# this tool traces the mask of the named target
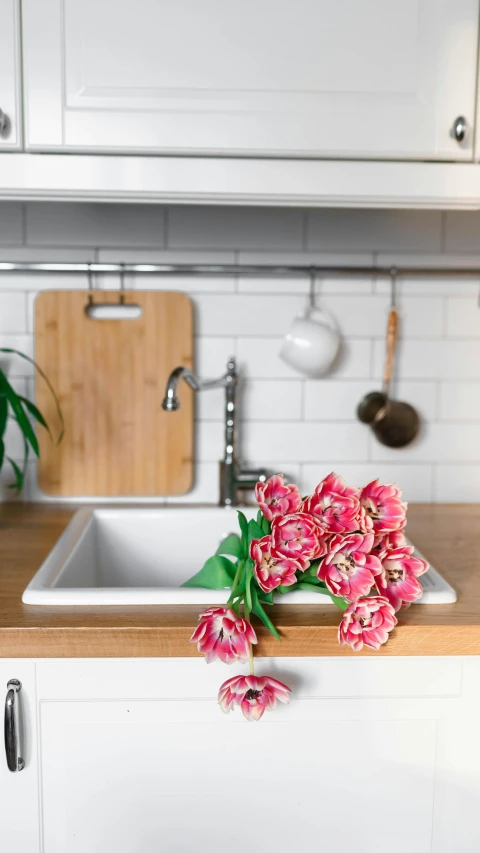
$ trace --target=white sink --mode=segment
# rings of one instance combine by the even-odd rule
[[[198,571],[228,533],[238,532],[237,511],[218,508],[84,508],[77,511],[66,529],[24,592],[23,603],[35,605],[114,605],[213,604],[225,602],[228,596],[225,590],[212,590],[196,588],[182,588],[181,584]],[[443,603],[456,601],[455,590],[432,568],[423,578],[425,590],[421,603]],[[332,603],[329,597],[303,591],[297,591],[281,596],[282,602],[291,604]],[[248,519],[256,516],[256,509],[243,509]]]

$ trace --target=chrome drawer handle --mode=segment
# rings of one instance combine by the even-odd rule
[[[10,679],[7,684],[7,693],[5,707],[5,714],[4,729],[6,757],[8,769],[12,772],[22,771],[25,765],[24,759],[19,756],[20,747],[19,742],[19,706],[17,695],[21,689],[21,682],[16,679]]]

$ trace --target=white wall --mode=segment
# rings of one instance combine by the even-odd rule
[[[197,368],[205,377],[221,374],[228,354],[235,353],[246,380],[241,430],[242,456],[245,462],[281,470],[298,480],[305,492],[332,468],[356,484],[376,476],[401,483],[409,501],[480,501],[480,310],[478,303],[480,280],[447,279],[409,280],[399,284],[402,330],[395,394],[417,406],[424,420],[421,438],[403,451],[384,449],[355,418],[355,405],[366,391],[380,387],[389,286],[384,281],[348,279],[318,282],[319,302],[335,313],[345,337],[344,358],[336,373],[324,381],[306,381],[283,365],[277,356],[281,339],[295,314],[303,309],[308,284],[298,280],[204,279],[154,278],[129,279],[127,285],[139,288],[179,288],[189,293],[196,305]],[[140,206],[135,205],[25,204],[0,204],[0,260],[64,260],[305,263],[378,264],[480,265],[480,213],[321,210],[317,211]],[[0,280],[0,346],[14,346],[33,353],[33,299],[38,288],[87,287],[85,278],[1,275]],[[186,500],[215,501],[217,497],[217,463],[222,451],[222,393],[212,392],[198,398],[197,485]],[[9,363],[9,371],[20,389],[32,394],[31,372],[18,359]],[[20,459],[22,447],[12,425],[8,432],[8,453]],[[40,499],[32,463],[25,498]],[[102,286],[118,286],[118,281],[104,279]],[[3,469],[2,482],[10,482],[9,472]]]

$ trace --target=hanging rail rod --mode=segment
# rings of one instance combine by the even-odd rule
[[[0,262],[0,273],[40,273],[99,274],[103,275],[132,273],[139,274],[180,275],[199,276],[206,275],[273,276],[298,275],[313,276],[339,275],[346,276],[373,276],[390,277],[394,274],[399,277],[480,277],[480,267],[449,268],[419,267],[399,267],[394,265],[386,267],[301,265],[233,264],[208,264],[160,263],[156,264],[136,263],[68,263]]]

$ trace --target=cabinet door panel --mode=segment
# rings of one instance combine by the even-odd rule
[[[286,853],[293,849],[314,850],[320,837],[324,848],[332,853],[352,848],[361,853],[397,853],[430,851],[436,751],[436,722],[427,714],[422,720],[413,704],[403,701],[397,711],[392,703],[298,702],[251,726],[237,714],[224,718],[214,701],[165,701],[161,702],[141,701],[41,703],[44,852],[49,853],[103,853],[108,848],[120,853],[149,849],[174,853],[206,853],[219,846],[232,852],[270,850]]]
[[[37,756],[35,686],[35,664],[29,661],[17,660],[0,660],[0,688],[2,723],[2,743],[0,747],[0,847],[2,851],[15,851],[15,853],[36,853],[39,849],[38,803]],[[11,679],[21,680],[22,688],[15,698],[20,704],[21,740],[21,756],[25,761],[25,768],[19,772],[10,772],[7,766],[3,738],[3,721],[4,707],[7,691],[7,682]]]
[[[471,159],[473,132],[460,145],[448,133],[455,118],[463,113],[473,125],[479,0],[344,0],[301,0],[280,4],[275,0],[245,0],[241,4],[219,0],[157,0],[25,0],[23,13],[29,147],[97,150],[303,156]]]
[[[21,115],[20,92],[21,77],[20,70],[19,7],[19,0],[0,0],[0,32],[1,36],[0,57],[0,107],[6,118],[7,124],[0,133],[0,151],[20,148],[22,143],[21,134]]]

